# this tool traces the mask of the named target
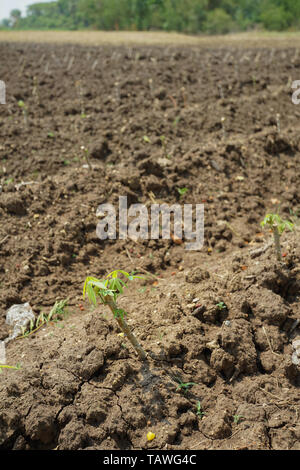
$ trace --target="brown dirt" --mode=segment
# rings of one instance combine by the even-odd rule
[[[7,83],[7,105],[0,107],[1,162],[0,225],[0,340],[10,333],[4,317],[9,306],[29,301],[34,311],[48,313],[56,300],[69,298],[68,314],[27,337],[7,344],[7,364],[21,364],[21,370],[4,369],[0,377],[0,449],[299,449],[299,369],[292,362],[292,340],[300,335],[299,329],[290,330],[299,316],[300,256],[298,223],[300,144],[299,112],[291,100],[291,81],[299,78],[300,56],[296,49],[259,49],[160,47],[101,47],[0,43],[0,78]],[[189,252],[181,245],[166,240],[135,242],[129,240],[101,241],[96,236],[96,207],[103,202],[117,203],[119,195],[127,195],[130,203],[179,202],[178,188],[189,188],[180,203],[205,203],[205,246],[200,252]],[[82,288],[86,275],[102,276],[116,268],[150,273],[145,280],[132,284],[120,302],[129,313],[128,321],[147,352],[152,354],[147,363],[141,363],[104,306],[93,309],[82,300]],[[277,264],[272,246],[260,254],[251,251],[263,246],[272,236],[258,225],[267,212],[279,210],[285,218],[292,211],[297,230],[282,237],[284,264]],[[85,169],[83,146],[89,149],[93,171]],[[177,389],[178,380],[196,383],[185,392]],[[24,100],[28,109],[27,125],[17,101]],[[147,431],[155,432],[155,440],[147,442]],[[161,146],[161,135],[166,137],[166,150]],[[196,414],[199,401],[204,417]],[[280,114],[280,130],[275,115]],[[226,308],[217,307],[223,301]]]

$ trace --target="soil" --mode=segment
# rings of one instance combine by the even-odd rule
[[[0,148],[1,170],[0,215],[0,341],[11,333],[5,321],[9,306],[29,302],[35,314],[48,314],[57,300],[68,299],[68,308],[34,333],[6,343],[6,363],[20,369],[3,369],[0,378],[0,449],[28,450],[133,449],[248,449],[253,450],[300,449],[299,401],[300,369],[292,360],[292,341],[300,338],[299,320],[300,254],[299,238],[300,180],[300,112],[292,102],[291,81],[299,79],[300,58],[299,49],[162,47],[107,47],[0,43],[0,78],[6,82],[7,104],[0,106]],[[117,205],[119,196],[127,196],[129,203],[205,204],[205,243],[201,251],[186,251],[184,240],[100,240],[96,233],[98,204],[108,202]],[[101,278],[114,269],[138,270],[146,279],[132,282],[119,301],[128,313],[128,322],[148,355],[148,360],[142,363],[105,306],[93,307],[82,298],[83,283],[88,274]],[[273,245],[267,245],[273,235],[259,225],[268,212],[278,212],[295,223],[295,231],[281,235],[283,263],[277,262]],[[148,431],[156,434],[152,442],[147,440]],[[179,188],[188,188],[180,198]],[[181,389],[178,384],[194,384]],[[17,104],[22,99],[27,109]]]

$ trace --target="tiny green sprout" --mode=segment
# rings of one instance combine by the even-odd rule
[[[27,128],[28,122],[28,112],[27,107],[24,102],[23,100],[19,100],[18,103],[19,108],[22,109],[24,120],[25,125]]]
[[[24,108],[26,107],[25,104],[23,100],[19,100],[18,102],[18,106],[23,109]]]
[[[54,133],[52,132],[48,132],[47,135],[47,137],[52,138],[54,138]]]
[[[203,417],[206,413],[202,411],[201,404],[201,402],[199,401],[197,401],[197,408],[196,415],[199,416],[200,419],[202,420]]]
[[[7,185],[13,182],[15,180],[13,178],[9,178],[5,180],[4,183],[5,184]]]
[[[144,135],[143,138],[144,142],[148,143],[152,143],[151,142],[148,136]]]
[[[64,318],[65,318],[68,313],[67,308],[68,303],[68,299],[63,299],[65,300],[56,301],[49,314],[47,318],[47,321],[54,320],[60,320]]]
[[[295,212],[291,209],[289,209],[290,214],[290,218],[293,222],[295,226],[299,226],[300,222],[300,210],[296,210],[296,212]]]
[[[241,415],[234,415],[233,418],[234,418],[234,422],[235,424],[239,424],[240,420],[245,417]]]
[[[215,306],[217,306],[219,310],[227,309],[227,308],[226,304],[222,301],[220,302]]]
[[[0,373],[2,373],[2,369],[8,369],[19,370],[21,369],[21,365],[18,363],[17,362],[16,366],[2,365],[0,363]]]
[[[161,144],[161,145],[163,149],[163,153],[164,157],[169,159],[171,158],[171,154],[169,154],[167,150],[167,146],[166,137],[163,135],[159,137]]]
[[[66,307],[69,299],[64,299],[66,300],[56,301],[54,305],[47,316],[42,311],[38,316],[35,321],[31,320],[28,328],[22,327],[21,330],[21,335],[16,338],[17,339],[25,338],[37,332],[42,326],[47,325],[51,321],[57,321],[63,318],[67,314]]]
[[[177,190],[180,196],[180,198],[184,196],[188,190],[188,188],[184,187],[182,188],[177,188]]]
[[[147,356],[146,353],[137,340],[135,336],[131,331],[124,317],[128,314],[124,310],[118,307],[117,303],[117,299],[124,291],[127,286],[126,282],[118,276],[122,275],[129,281],[137,279],[143,279],[143,276],[138,276],[133,273],[128,273],[122,270],[115,270],[107,275],[105,279],[101,280],[94,277],[87,277],[84,284],[83,291],[83,298],[87,294],[89,301],[96,307],[98,299],[101,303],[109,307],[120,328],[137,352],[141,360],[146,360]]]
[[[81,149],[84,153],[84,158],[90,170],[92,170],[92,166],[90,160],[89,152],[88,148],[84,147],[86,146],[81,146]]]
[[[176,127],[178,124],[181,118],[182,117],[178,116],[174,119],[173,123],[173,127]]]
[[[180,381],[176,389],[176,391],[183,390],[185,392],[187,392],[189,389],[191,387],[198,384],[191,382],[189,382],[185,383]]]
[[[286,229],[293,231],[294,227],[294,224],[286,220],[282,220],[278,214],[267,214],[261,224],[262,227],[268,226],[272,230],[274,239],[276,255],[278,261],[282,261],[282,258],[280,242],[280,237]]]

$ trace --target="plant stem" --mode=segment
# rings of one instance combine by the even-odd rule
[[[118,313],[118,309],[117,305],[113,299],[109,296],[105,296],[107,297],[104,297],[105,303],[108,305],[117,321],[122,331],[127,337],[137,352],[141,360],[146,360],[147,358],[146,352],[143,349],[130,329],[124,318],[121,318]]]
[[[280,244],[280,237],[279,232],[277,226],[273,226],[272,230],[273,232],[274,240],[275,244],[275,248],[278,262],[279,261],[282,261],[281,247]]]
[[[2,365],[0,365],[0,368],[4,368],[11,369],[19,370],[21,368],[17,366]]]

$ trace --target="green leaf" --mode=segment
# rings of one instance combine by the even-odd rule
[[[94,304],[96,307],[97,303],[96,296],[93,288],[91,284],[89,282],[87,285],[87,291],[88,297],[90,302]]]
[[[119,309],[119,308],[114,311],[114,315],[117,319],[118,318],[124,319],[124,316],[127,315],[126,311],[123,309]]]

